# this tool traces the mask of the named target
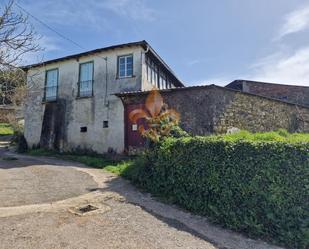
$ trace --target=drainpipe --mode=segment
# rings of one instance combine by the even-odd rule
[[[105,89],[104,104],[106,106],[108,106],[107,94],[108,88],[108,68],[107,61],[107,57],[102,58],[105,60],[105,68],[106,72],[105,77],[106,82],[105,83]]]

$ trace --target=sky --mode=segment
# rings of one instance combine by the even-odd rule
[[[38,0],[16,0],[19,4],[37,18],[75,42],[81,45],[84,49],[80,48],[56,34],[34,19],[29,18],[36,30],[41,36],[39,43],[45,49],[38,55],[28,55],[25,59],[26,63],[56,58],[97,48],[118,44],[142,40],[146,40],[151,45],[187,86],[213,84],[224,85],[236,79],[243,79],[301,85],[309,85],[309,1],[299,0],[164,0]]]

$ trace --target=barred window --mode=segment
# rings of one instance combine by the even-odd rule
[[[79,74],[78,91],[78,95],[79,97],[92,96],[93,94],[93,72],[94,67],[93,62],[88,62],[84,63],[81,63],[79,69]]]

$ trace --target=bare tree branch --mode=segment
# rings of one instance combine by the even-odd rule
[[[0,70],[6,70],[18,67],[20,65],[23,55],[30,52],[32,53],[41,50],[38,44],[39,37],[35,31],[32,25],[28,20],[28,16],[22,12],[14,10],[14,0],[10,0],[7,4],[0,6]]]
[[[42,50],[39,46],[38,41],[40,38],[29,21],[27,14],[15,8],[14,0],[9,0],[5,3],[0,3],[0,105],[12,105],[16,110],[23,107],[28,94],[33,84],[27,84],[26,74],[23,70],[19,68],[23,60],[24,55],[28,53],[34,53]],[[19,127],[19,123],[15,113],[9,113],[7,118],[14,127]]]

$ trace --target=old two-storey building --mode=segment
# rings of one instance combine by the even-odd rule
[[[179,80],[168,66],[146,41],[135,42],[107,47],[27,66],[23,68],[27,73],[28,86],[30,90],[25,109],[25,137],[29,146],[39,146],[64,150],[74,150],[78,149],[87,150],[103,153],[111,150],[121,153],[124,149],[124,107],[120,98],[116,97],[114,93],[149,90],[153,88],[166,89],[177,87],[183,87],[183,83]]]

